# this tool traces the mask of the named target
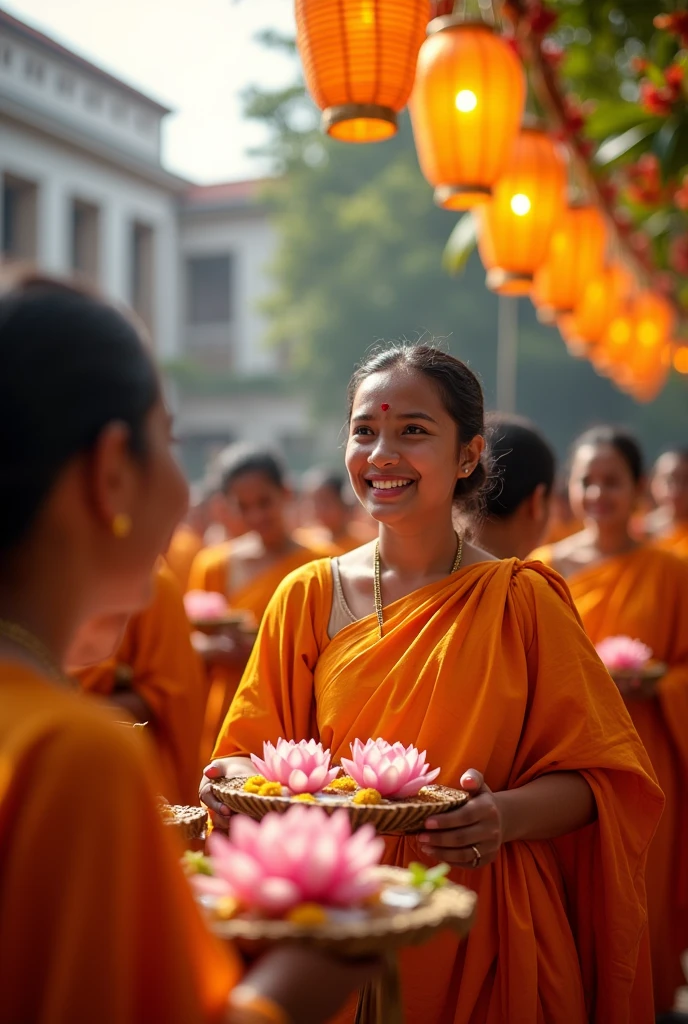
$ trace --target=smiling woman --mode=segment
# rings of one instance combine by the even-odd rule
[[[585,524],[585,530],[534,554],[560,571],[566,578],[586,630],[595,644],[619,635],[641,640],[668,669],[648,700],[645,690],[620,679],[628,710],[649,755],[666,799],[666,807],[648,856],[647,889],[656,1011],[668,1011],[673,1007],[675,989],[683,982],[679,956],[688,946],[688,889],[685,883],[685,865],[688,860],[688,830],[685,810],[688,802],[688,741],[685,724],[688,719],[688,566],[673,555],[650,544],[638,544],[631,534],[631,519],[644,489],[642,452],[634,438],[622,430],[604,426],[587,432],[574,443],[569,485],[572,510]]]
[[[546,1021],[550,1024],[649,1022],[652,1018],[651,985],[644,931],[643,861],[663,803],[649,764],[618,693],[582,630],[560,577],[541,565],[492,558],[455,532],[456,511],[465,516],[478,501],[487,476],[482,391],[468,366],[432,346],[391,346],[376,353],[356,371],[350,385],[346,464],[357,499],[379,524],[379,540],[332,559],[317,561],[294,572],[279,587],[268,608],[237,695],[222,728],[201,792],[219,828],[227,821],[209,786],[212,777],[255,773],[248,755],[261,753],[264,741],[318,739],[339,763],[356,739],[380,738],[426,749],[429,763],[441,766],[440,783],[465,789],[472,797],[462,809],[428,820],[421,836],[387,838],[386,859],[393,864],[449,862],[453,879],[477,890],[481,912],[466,944],[449,935],[401,957],[405,1019],[411,1024]]]

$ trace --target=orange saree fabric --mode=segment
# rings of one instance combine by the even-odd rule
[[[232,541],[204,549],[194,561],[189,580],[189,589],[223,593],[233,610],[248,612],[256,623],[260,622],[275,591],[284,578],[294,570],[318,557],[314,551],[300,547],[244,585],[230,591],[229,584]],[[208,672],[209,688],[200,751],[200,758],[202,766],[209,760],[220,728],[241,680],[242,669],[225,666],[215,666]]]
[[[96,1021],[100,1024],[183,1024],[222,1021],[227,995],[239,977],[239,965],[229,947],[221,948],[206,930],[178,864],[181,849],[160,821],[156,805],[157,777],[137,732],[112,724],[110,712],[75,692],[67,692],[17,664],[0,664],[0,1010],[0,1021],[10,1024],[61,1024]]]
[[[651,647],[655,658],[669,665],[669,671],[658,686],[655,700],[628,699],[627,707],[649,755],[666,799],[666,808],[648,857],[647,886],[655,995],[657,1010],[671,1010],[675,988],[683,982],[678,955],[688,947],[688,567],[672,555],[643,545],[628,553],[575,573],[567,581],[588,635],[595,645],[608,636],[627,635],[639,639]],[[544,560],[550,553],[543,548]]]
[[[688,524],[682,524],[664,536],[655,539],[654,544],[661,549],[668,551],[683,559],[688,559]]]
[[[126,676],[132,689],[142,697],[156,717],[150,729],[159,758],[163,793],[173,803],[198,804],[198,783],[201,769],[199,747],[207,694],[207,684],[201,660],[191,645],[189,624],[184,609],[181,590],[169,569],[165,565],[156,574],[154,600],[148,608],[132,617],[116,655],[104,662],[76,674],[82,689],[107,697],[114,691],[120,673]]]
[[[663,804],[652,770],[617,691],[583,632],[562,579],[542,566],[529,567],[515,560],[480,562],[386,607],[384,639],[379,640],[375,615],[353,623],[329,640],[326,632],[333,598],[330,561],[322,560],[297,572],[280,587],[269,607],[240,688],[218,740],[215,756],[262,752],[263,740],[319,738],[339,762],[355,738],[379,737],[427,749],[429,764],[441,767],[440,782],[454,787],[469,766],[481,770],[495,791],[518,786],[556,770],[581,770],[594,792],[599,813],[596,823],[557,842],[514,842],[503,847],[496,862],[475,872],[455,868],[452,878],[478,891],[479,908],[476,926],[463,945],[450,933],[401,957],[407,1024],[623,1024],[653,1020],[649,961],[645,953],[644,859]],[[389,863],[403,864],[424,858],[413,838],[389,838],[386,854]]]
[[[191,568],[194,560],[204,546],[203,538],[187,525],[183,524],[178,527],[173,536],[165,558],[170,569],[184,592],[187,588]]]

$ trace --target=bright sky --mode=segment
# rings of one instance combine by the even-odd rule
[[[242,120],[240,94],[248,84],[277,89],[293,80],[293,63],[287,55],[267,50],[253,40],[255,33],[267,27],[293,33],[293,0],[117,0],[113,3],[83,0],[0,0],[6,10],[137,88],[175,109],[176,113],[167,117],[164,138],[164,160],[169,169],[203,183],[257,176],[266,170],[257,159],[248,157],[245,150],[262,142],[261,126]]]

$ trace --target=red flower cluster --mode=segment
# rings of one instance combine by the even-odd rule
[[[682,235],[673,240],[670,247],[669,257],[671,265],[676,272],[683,275],[688,274],[688,235]]]
[[[640,99],[642,105],[648,113],[665,116],[670,114],[674,105],[681,96],[684,71],[682,67],[676,64],[668,65],[664,73],[665,86],[658,86],[646,79],[640,84]]]
[[[558,15],[555,11],[540,0],[532,0],[525,16],[533,34],[540,36],[544,35],[551,30],[558,20]]]
[[[627,180],[627,194],[629,199],[635,203],[648,206],[658,204],[665,197],[661,179],[659,160],[654,154],[646,153],[636,163],[628,166],[626,170]]]
[[[665,30],[680,37],[682,46],[688,46],[688,11],[680,11],[669,14],[658,14],[653,20],[654,26],[661,30]]]
[[[543,57],[554,69],[558,69],[564,58],[565,54],[564,50],[553,38],[549,37],[542,40],[541,51]]]
[[[688,210],[688,174],[685,174],[681,183],[674,193],[674,202],[677,207],[682,210]]]

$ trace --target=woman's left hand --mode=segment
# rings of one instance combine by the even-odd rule
[[[470,769],[461,776],[460,787],[470,794],[470,799],[461,808],[427,820],[425,824],[426,831],[418,837],[422,852],[433,860],[464,868],[478,868],[494,862],[504,841],[504,823],[498,800],[486,784],[481,773],[474,769]]]

